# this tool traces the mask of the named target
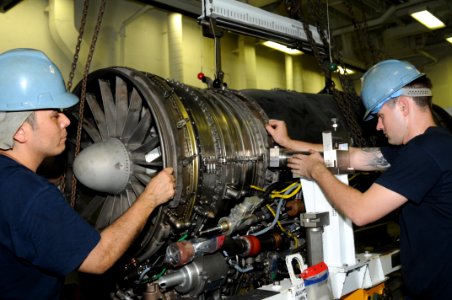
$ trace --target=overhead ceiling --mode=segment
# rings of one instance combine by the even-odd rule
[[[344,63],[364,69],[381,59],[392,58],[408,60],[417,66],[421,68],[428,64],[438,63],[446,56],[452,53],[452,45],[445,40],[445,35],[452,35],[452,1],[447,0],[306,0],[240,0],[240,1],[273,13],[289,17],[294,8],[302,1],[301,11],[310,24],[322,19],[323,26],[330,34],[334,52],[338,50]],[[142,0],[141,2],[180,12],[193,17],[199,16],[201,11],[201,0]],[[447,25],[444,29],[429,30],[410,16],[410,12],[427,8]]]
[[[445,36],[452,34],[452,0],[436,0],[432,1],[418,0],[372,0],[350,1],[337,1],[331,0],[329,4],[329,13],[331,21],[331,30],[333,38],[342,42],[341,48],[349,59],[357,59],[364,62],[366,55],[369,59],[369,52],[375,51],[379,58],[395,58],[408,60],[420,67],[430,64],[438,63],[444,57],[452,53],[452,45],[445,40]],[[434,30],[429,30],[410,16],[411,12],[427,9],[445,23],[445,28]],[[364,28],[358,30],[352,23],[358,19],[358,27]],[[353,3],[351,10],[347,2]]]
[[[333,53],[338,53],[342,61],[347,64],[364,70],[379,60],[389,58],[403,59],[411,62],[420,68],[430,64],[440,63],[442,59],[452,53],[452,45],[445,40],[446,35],[452,36],[452,0],[236,0],[279,15],[295,18],[294,11],[300,7],[302,21],[311,24],[320,23],[323,30],[329,31]],[[188,16],[195,18],[201,15],[202,0],[137,0],[137,1],[172,11],[180,12]],[[438,17],[447,27],[435,30],[429,30],[411,17],[410,13],[423,9],[427,9]],[[0,0],[0,12],[5,12],[21,0]]]

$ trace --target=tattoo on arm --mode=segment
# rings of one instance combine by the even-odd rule
[[[366,161],[369,167],[375,168],[377,170],[384,170],[390,167],[390,166],[389,162],[385,159],[380,149],[375,147],[373,148],[363,148],[361,149],[365,152],[366,160]]]

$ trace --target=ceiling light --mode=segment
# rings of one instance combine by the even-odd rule
[[[433,30],[436,29],[445,27],[445,25],[442,21],[437,18],[427,10],[423,10],[411,14],[412,17],[422,24],[428,28]]]
[[[452,35],[447,36],[445,37],[446,41],[447,41],[452,44]]]
[[[267,41],[262,44],[273,49],[292,55],[298,55],[303,54],[303,52],[299,50],[290,48],[281,44],[275,42],[269,41]]]

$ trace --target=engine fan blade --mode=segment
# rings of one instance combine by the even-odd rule
[[[129,108],[122,135],[123,140],[127,141],[132,134],[139,122],[140,115],[142,108],[142,100],[136,89],[134,88],[131,93],[130,98]]]
[[[95,226],[96,229],[100,230],[106,227],[110,224],[112,219],[114,206],[114,202],[112,200],[112,196],[108,196],[105,200],[101,210],[96,221]]]
[[[102,138],[99,132],[96,128],[94,124],[93,124],[89,121],[85,119],[83,121],[83,128],[95,143],[97,142],[101,142],[102,140]]]
[[[116,77],[116,89],[115,93],[116,107],[116,131],[118,136],[122,136],[123,131],[126,121],[128,113],[128,101],[124,101],[124,99],[128,99],[128,95],[127,86],[125,82],[120,77]]]
[[[101,196],[97,195],[96,196],[92,198],[90,202],[84,208],[80,214],[82,218],[83,218],[89,222],[94,224],[96,219],[98,216],[100,210],[105,200],[105,198]]]
[[[107,140],[108,138],[108,131],[105,117],[104,113],[101,108],[97,102],[95,97],[94,95],[90,93],[86,95],[86,100],[95,120],[97,127],[102,138],[102,140]]]
[[[145,185],[149,182],[152,177],[146,174],[142,173],[137,173],[139,174],[135,174],[135,176],[138,180],[140,182],[144,185]]]
[[[157,137],[155,137],[150,139],[145,143],[136,149],[130,152],[130,157],[134,164],[140,165],[146,167],[158,168],[163,167],[163,163],[161,159],[161,151],[159,145],[159,141]]]
[[[135,180],[131,180],[131,182],[130,184],[133,191],[137,196],[141,194],[144,190],[144,186],[139,181]]]
[[[109,138],[110,137],[118,137],[116,130],[116,106],[114,102],[113,95],[108,81],[104,80],[99,80],[99,84],[104,111],[105,119]]]
[[[133,132],[128,141],[129,146],[130,145],[141,145],[141,144],[145,139],[149,131],[149,128],[151,125],[152,118],[150,113],[148,112],[150,111],[145,111],[139,123],[135,128]]]

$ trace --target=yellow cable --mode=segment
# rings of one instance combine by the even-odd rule
[[[279,198],[286,199],[290,198],[294,196],[299,192],[301,188],[301,184],[299,184],[297,188],[291,193],[286,195],[287,194],[283,194],[279,193],[277,194],[273,194],[272,193],[271,198]]]
[[[299,183],[298,181],[296,182],[295,182],[291,184],[284,189],[279,192],[279,193],[283,193]],[[276,194],[276,191],[275,192]]]
[[[278,198],[287,199],[292,197],[298,193],[301,187],[301,183],[299,182],[294,182],[282,190],[280,191],[272,191],[270,195],[271,198]],[[287,195],[283,193],[290,189],[294,187],[295,185],[299,185],[296,189],[296,190],[292,192],[293,193]],[[260,191],[266,191],[262,188],[254,185],[250,185],[250,188]]]
[[[277,198],[286,199],[290,198],[294,196],[300,191],[301,187],[301,182],[298,181],[291,184],[285,188],[281,191],[272,191],[271,195],[271,198]],[[298,247],[299,242],[297,237],[291,233],[285,230],[279,221],[277,221],[277,224],[281,231],[287,235],[294,240],[294,244],[295,248],[299,248]],[[282,193],[294,187],[296,185],[298,185],[296,189],[291,193],[287,195]],[[276,213],[273,210],[269,204],[266,205],[267,208],[273,216],[274,217],[276,217]],[[253,189],[260,191],[266,191],[262,188],[254,185],[249,186]]]
[[[264,191],[264,189],[256,186],[255,185],[251,185],[250,188],[260,191]]]
[[[277,221],[277,224],[278,226],[281,230],[284,233],[294,240],[294,244],[295,248],[298,248],[298,241],[297,237],[293,235],[293,234],[289,232],[284,229],[279,221]],[[273,216],[274,217],[276,217],[276,213],[274,211],[270,206],[268,203],[266,206],[267,208]]]

